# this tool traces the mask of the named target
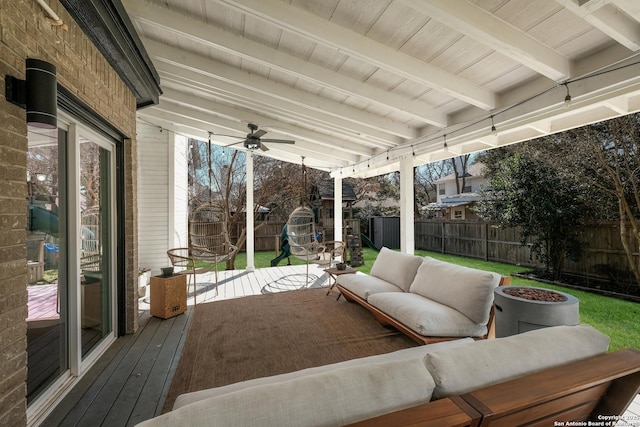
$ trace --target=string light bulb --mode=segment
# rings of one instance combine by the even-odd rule
[[[568,85],[566,82],[564,85],[566,89],[566,95],[564,101],[564,106],[565,108],[569,108],[571,106],[572,98],[570,94]]]
[[[495,116],[491,115],[491,133],[493,136],[497,136],[498,134],[497,130],[494,123],[494,117]]]
[[[443,142],[443,147],[445,151],[448,151],[448,146],[446,138],[447,135],[445,133],[443,136],[444,144]]]

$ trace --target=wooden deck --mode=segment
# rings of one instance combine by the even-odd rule
[[[57,284],[45,284],[43,285],[31,285],[27,286],[28,294],[28,316],[27,321],[48,320],[59,319],[59,314],[57,310],[57,295],[58,293]]]
[[[186,313],[166,320],[151,317],[148,312],[148,296],[140,300],[140,328],[136,333],[119,338],[99,361],[82,379],[41,425],[46,426],[131,426],[160,414],[162,407],[176,368],[188,329],[193,309],[193,297],[190,293],[188,300],[189,308]],[[253,272],[237,271],[219,271],[219,295],[215,295],[213,272],[197,276],[197,304],[251,295],[297,289],[305,286],[305,266],[289,266],[260,269]],[[640,396],[633,403],[618,425],[623,426],[640,426]],[[316,266],[311,266],[309,287],[328,287],[329,276]]]
[[[130,426],[160,414],[167,393],[176,368],[187,332],[193,308],[193,296],[190,292],[188,299],[189,308],[185,314],[164,320],[149,315],[148,296],[140,300],[140,329],[134,334],[119,338],[45,420],[41,426],[107,426],[111,427]],[[251,295],[298,289],[306,286],[306,266],[285,266],[260,269],[250,272],[236,270],[218,272],[219,295],[215,296],[215,284],[213,272],[197,276],[197,304]],[[317,266],[310,266],[308,287],[329,287],[329,276]]]

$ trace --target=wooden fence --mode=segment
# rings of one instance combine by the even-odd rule
[[[255,244],[255,251],[276,251],[279,247],[279,237],[285,222],[276,222],[267,221],[258,223],[255,225],[263,224],[255,233],[254,246]],[[232,232],[230,237],[232,241],[237,241],[239,235],[244,227],[244,224],[238,224]],[[245,246],[240,250],[245,251]]]
[[[418,249],[457,255],[527,267],[543,267],[531,254],[530,244],[520,244],[520,228],[500,228],[496,224],[434,220],[415,222],[415,247]],[[579,262],[565,261],[564,269],[566,273],[597,279],[614,280],[619,283],[633,283],[626,255],[620,241],[620,229],[616,222],[587,226],[582,232],[583,248],[583,256]],[[255,232],[255,251],[274,251],[275,255],[279,249],[279,238],[284,222],[272,222],[268,221]],[[239,225],[232,235],[232,241],[236,240],[243,225]],[[634,259],[638,263],[640,255],[635,252]]]
[[[540,263],[532,256],[530,244],[521,245],[519,228],[502,228],[490,223],[473,223],[435,220],[415,222],[415,247],[419,249],[464,256],[528,267],[541,267]],[[613,222],[588,226],[582,231],[583,253],[582,258],[576,262],[565,260],[564,269],[566,273],[599,279],[614,280],[619,283],[633,283],[626,254],[621,243],[619,224]],[[640,255],[635,252],[634,257],[636,264]]]

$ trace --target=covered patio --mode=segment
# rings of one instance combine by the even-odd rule
[[[194,310],[192,294],[188,299],[189,308],[184,314],[164,320],[150,315],[144,297],[140,305],[140,327],[135,334],[122,337],[109,349],[79,383],[43,422],[43,426],[106,425],[129,426],[160,415],[179,361]],[[201,284],[198,288],[198,304],[271,292],[287,291],[304,287],[305,267],[299,265],[256,269],[253,273],[242,270],[224,271],[219,278],[219,293],[217,297],[212,287],[214,279],[211,273],[203,274],[198,277]],[[317,265],[310,270],[312,280],[308,288],[328,287],[330,278]],[[640,394],[624,414],[623,420],[636,420],[640,414]],[[334,290],[327,298],[337,295]]]
[[[155,275],[168,264],[167,249],[188,246],[189,137],[246,152],[247,206],[253,207],[253,158],[262,155],[327,171],[335,179],[335,236],[343,235],[341,181],[347,177],[370,177],[398,171],[400,176],[401,252],[414,253],[413,170],[415,166],[516,143],[640,111],[640,10],[635,0],[428,0],[296,0],[286,1],[238,0],[35,0],[14,5],[5,0],[0,15],[6,24],[2,62],[4,76],[23,77],[26,57],[43,57],[58,67],[58,97],[76,118],[68,127],[80,145],[76,126],[112,137],[114,177],[113,250],[109,340],[84,363],[78,346],[74,347],[75,366],[64,368],[65,381],[49,389],[37,404],[27,403],[23,390],[27,371],[24,330],[28,299],[25,250],[24,175],[28,135],[23,109],[3,99],[2,112],[8,117],[0,159],[12,172],[1,177],[0,199],[7,208],[2,267],[12,285],[3,289],[5,330],[12,351],[4,368],[6,390],[13,390],[2,416],[18,425],[37,425],[52,410],[44,425],[127,425],[157,415],[177,361],[191,312],[164,322],[149,316],[145,300],[136,298],[138,269],[150,267]],[[212,278],[199,278],[198,301],[211,301],[297,288],[303,268],[256,269],[254,263],[253,208],[247,210],[247,270],[221,273],[217,297]],[[80,337],[80,284],[70,284],[75,329],[70,329],[69,336]],[[43,318],[56,318],[50,307],[42,306]],[[76,226],[69,247],[80,246]],[[69,277],[79,276],[80,265],[72,265]],[[313,286],[327,286],[322,273]],[[281,145],[272,139],[296,142]],[[292,274],[294,281],[281,281]],[[80,186],[68,190],[75,195]]]
[[[186,168],[189,161],[188,138],[247,151],[247,206],[253,206],[253,157],[266,156],[329,171],[335,182],[335,218],[342,218],[341,180],[347,177],[368,177],[400,171],[401,251],[414,252],[413,207],[413,168],[419,165],[528,140],[640,110],[640,11],[628,0],[579,2],[558,0],[487,2],[464,2],[395,0],[386,2],[266,2],[246,0],[144,2],[123,0],[124,8],[159,77],[163,92],[157,105],[138,110],[139,218],[153,218],[161,223],[139,221],[139,265],[152,268],[155,274],[166,261],[165,250],[185,245],[188,240],[186,216]],[[247,270],[224,273],[217,297],[212,286],[202,286],[197,297],[209,301],[261,293],[270,288],[288,288],[291,284],[278,281],[289,274],[286,269],[255,269],[253,262],[253,214],[247,209]],[[249,138],[254,131],[248,124],[255,124],[264,134],[264,144]],[[295,140],[295,144],[269,143],[267,139]],[[343,234],[341,220],[335,222],[334,236]],[[158,180],[170,165],[166,183]]]
[[[372,2],[334,1],[265,2],[242,0],[144,2],[123,0],[123,10],[157,74],[163,91],[157,104],[138,110],[138,157],[142,172],[138,185],[140,218],[165,212],[170,234],[164,247],[156,244],[161,237],[156,224],[141,222],[140,264],[158,270],[166,249],[185,245],[184,214],[188,137],[247,152],[247,184],[253,185],[253,157],[264,156],[328,171],[336,183],[335,218],[341,218],[341,180],[347,177],[369,177],[400,171],[401,250],[410,253],[414,252],[413,205],[413,168],[419,165],[524,141],[640,110],[640,12],[631,0],[591,1],[558,0],[520,1],[426,1],[399,0]],[[171,172],[158,200],[145,195],[159,189],[158,175],[169,163]],[[248,269],[253,269],[253,216],[248,215]],[[342,222],[336,221],[334,236],[342,235]],[[246,205],[254,205],[250,190]],[[254,131],[264,140],[251,138]],[[296,141],[285,145],[274,141]]]

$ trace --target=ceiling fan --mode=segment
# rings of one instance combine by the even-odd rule
[[[272,139],[261,139],[267,132],[258,128],[258,125],[253,123],[248,123],[247,126],[251,132],[247,134],[245,139],[228,145],[227,146],[237,145],[235,144],[243,143],[244,147],[251,150],[259,149],[263,151],[268,151],[268,148],[262,143],[276,143],[293,144],[296,142],[292,140]]]

